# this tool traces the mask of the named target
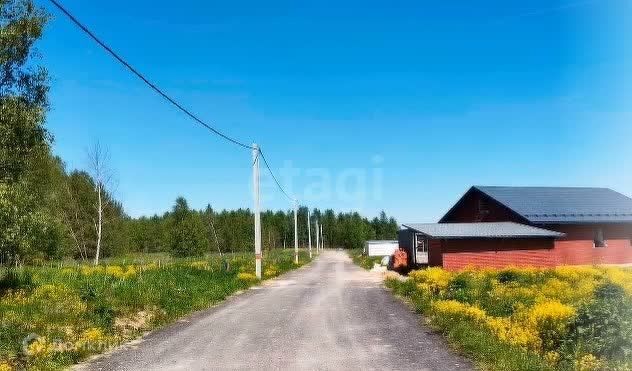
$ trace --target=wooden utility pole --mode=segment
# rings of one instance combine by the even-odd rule
[[[258,145],[254,142],[252,151],[253,157],[253,181],[254,203],[255,238],[255,272],[258,279],[262,279],[262,267],[261,244],[261,223],[259,189],[260,189],[259,182],[259,160],[260,162],[259,154],[260,154]]]
[[[297,215],[298,209],[298,201],[294,199],[294,225],[295,245],[294,247],[295,251],[295,264],[299,264],[298,249],[298,219]]]
[[[312,246],[311,231],[310,212],[309,208],[308,207],[307,216],[308,235],[308,244],[309,254],[310,260],[312,257]]]
[[[321,223],[320,228],[320,235],[321,249],[324,249],[324,237],[323,230],[323,226]]]
[[[320,251],[320,242],[319,235],[318,230],[319,232],[319,227],[318,220],[315,221],[316,227],[316,241],[317,253],[321,252]]]

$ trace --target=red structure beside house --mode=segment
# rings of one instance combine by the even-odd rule
[[[456,270],[471,266],[497,267],[512,266],[530,266],[547,267],[563,265],[632,264],[632,199],[607,188],[543,187],[475,187],[471,188],[446,214],[437,224],[408,224],[400,232],[400,245],[409,251],[412,264],[421,265],[442,266],[447,269]]]

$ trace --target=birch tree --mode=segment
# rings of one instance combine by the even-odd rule
[[[96,201],[94,207],[96,214],[93,222],[96,235],[96,248],[94,264],[98,266],[100,257],[103,232],[103,227],[105,223],[104,211],[109,205],[110,199],[106,193],[112,182],[112,174],[108,165],[109,161],[109,151],[97,142],[89,149],[88,153],[89,163],[91,175],[95,184]]]

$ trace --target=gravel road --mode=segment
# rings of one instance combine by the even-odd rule
[[[419,318],[383,287],[377,274],[364,271],[353,264],[344,252],[327,251],[311,264],[230,299],[215,308],[197,313],[173,325],[151,333],[143,339],[76,367],[82,370],[211,370],[219,369],[303,370],[472,370],[471,363],[450,350],[440,335],[434,334],[420,324]]]

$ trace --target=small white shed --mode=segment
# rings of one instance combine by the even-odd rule
[[[394,251],[398,249],[399,243],[397,240],[371,240],[365,242],[364,253],[370,256],[388,256],[393,255]]]

